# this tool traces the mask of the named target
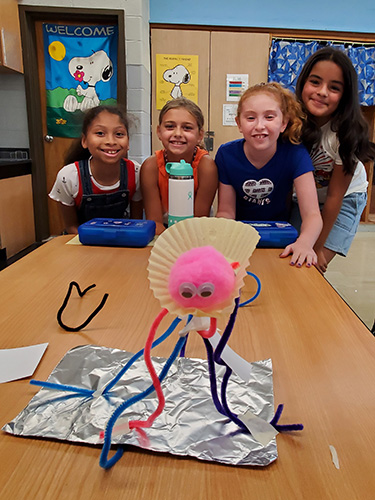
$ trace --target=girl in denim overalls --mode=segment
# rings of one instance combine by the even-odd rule
[[[89,110],[86,114],[83,122],[81,139],[73,145],[66,158],[66,165],[59,171],[54,185],[49,195],[51,199],[59,202],[64,223],[66,233],[78,234],[78,225],[97,217],[112,218],[142,218],[142,204],[139,186],[139,164],[126,158],[129,147],[128,122],[125,114],[119,107],[99,106]]]

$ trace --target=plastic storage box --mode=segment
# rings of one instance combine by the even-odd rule
[[[131,219],[121,219],[95,218],[79,226],[78,231],[79,239],[82,244],[89,245],[121,246],[128,247],[144,247],[154,238],[156,226],[155,221]]]
[[[273,222],[275,221],[241,221],[251,225],[258,231],[260,238],[257,247],[262,248],[283,248],[296,240],[298,236],[298,232],[290,223],[281,221]]]

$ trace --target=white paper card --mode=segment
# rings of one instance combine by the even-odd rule
[[[245,425],[249,430],[254,438],[255,439],[264,446],[267,446],[272,439],[279,433],[271,424],[264,420],[254,414],[248,409],[243,415],[239,415],[238,417]]]
[[[118,419],[117,424],[118,425],[115,425],[113,429],[112,436],[113,437],[120,435],[128,434],[132,431],[131,430],[129,426],[129,420],[124,418]]]
[[[251,364],[245,360],[227,345],[226,345],[222,353],[221,357],[225,362],[232,370],[235,374],[242,378],[245,382],[249,382],[250,378],[251,368]],[[214,349],[216,348],[222,336],[216,331],[214,335],[208,339]]]
[[[210,326],[210,320],[212,320],[208,317],[194,317],[180,330],[179,335],[181,336],[185,336],[191,331],[201,331],[208,330]]]
[[[66,243],[68,245],[82,245],[82,244],[79,239],[79,235],[77,235],[75,236]]]
[[[42,344],[12,349],[4,349],[0,350],[0,383],[3,383],[28,377],[32,376],[42,357],[49,343]]]
[[[237,125],[235,120],[237,113],[237,104],[223,104],[223,126],[232,126],[236,127]]]

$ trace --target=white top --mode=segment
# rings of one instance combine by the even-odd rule
[[[54,184],[49,195],[50,198],[63,204],[69,206],[74,206],[74,199],[77,197],[79,188],[79,180],[77,168],[73,162],[63,167],[58,173]],[[131,160],[135,168],[135,179],[136,189],[131,201],[138,201],[142,199],[140,188],[140,166],[138,162]],[[118,181],[114,184],[110,186],[105,186],[98,183],[92,175],[90,163],[92,162],[90,157],[89,164],[89,171],[92,182],[102,191],[108,191],[118,189],[121,181]]]
[[[331,178],[334,164],[343,165],[338,151],[339,147],[339,143],[337,135],[331,128],[331,121],[321,127],[322,137],[319,145],[312,148],[311,157],[315,170],[314,174],[317,188],[319,203],[324,203],[327,197],[328,185]],[[368,185],[366,171],[362,162],[358,161],[352,180],[344,196],[346,196],[355,192],[366,192]]]

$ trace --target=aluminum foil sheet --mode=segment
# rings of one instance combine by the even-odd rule
[[[206,360],[186,358],[178,358],[172,366],[162,385],[166,402],[165,409],[146,432],[149,439],[147,449],[159,452],[167,452],[177,455],[187,455],[200,459],[235,465],[266,466],[278,457],[275,437],[265,448],[249,434],[242,433],[235,424],[217,412],[212,400],[209,381],[208,365]],[[101,445],[99,437],[114,409],[125,400],[149,387],[150,377],[142,356],[110,392],[110,397],[98,396],[90,398],[66,392],[42,388],[16,418],[3,427],[4,431],[19,436],[51,438],[73,442]],[[67,353],[53,371],[47,381],[100,391],[109,383],[132,356],[129,352],[92,345],[75,347]],[[248,409],[268,422],[274,415],[272,372],[272,363],[269,359],[251,363],[251,376],[248,384],[233,373],[228,386],[227,396],[230,409],[237,414],[244,413]],[[131,419],[145,419],[154,411],[158,403],[155,392],[124,411],[123,415]],[[112,442],[142,447],[136,432],[113,437]],[[152,358],[158,374],[165,363],[165,358]],[[224,370],[222,366],[217,366],[217,380],[220,385]]]

